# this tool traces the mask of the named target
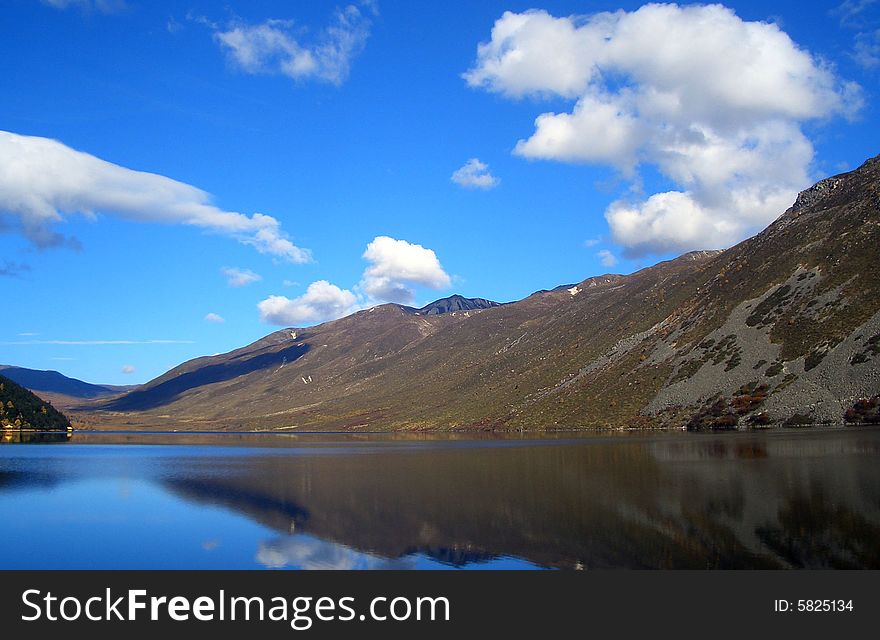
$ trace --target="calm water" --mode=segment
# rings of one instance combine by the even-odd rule
[[[94,434],[59,435],[56,442],[6,443],[0,454],[0,568],[467,568],[599,568],[880,567],[880,429],[804,430],[741,434],[685,434],[520,438],[407,437],[403,436]]]

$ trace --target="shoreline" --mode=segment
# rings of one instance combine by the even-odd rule
[[[215,430],[196,429],[192,430],[147,428],[141,429],[126,429],[118,428],[98,429],[74,428],[67,433],[96,435],[100,434],[189,435],[461,435],[526,435],[539,436],[543,434],[598,434],[621,433],[676,433],[680,432],[696,434],[751,433],[814,430],[820,429],[833,430],[854,430],[880,427],[880,425],[867,423],[848,423],[842,422],[790,425],[782,424],[740,429],[708,429],[696,431],[690,431],[682,427],[659,427],[655,428],[637,427],[585,427],[518,430],[456,428],[423,429],[415,430],[404,429],[388,430],[309,430],[295,431],[291,429]],[[65,433],[62,431],[30,431],[30,433]]]

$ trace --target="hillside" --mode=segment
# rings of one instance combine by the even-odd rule
[[[7,429],[38,430],[68,430],[71,425],[67,418],[46,402],[15,382],[0,374],[0,428]]]
[[[45,392],[67,396],[72,398],[87,399],[118,394],[132,388],[107,385],[98,385],[89,383],[73,378],[68,377],[56,371],[37,370],[0,364],[0,374],[34,392]]]
[[[398,305],[384,305],[311,328],[284,329],[237,351],[190,361],[103,407],[92,419],[111,424],[174,424],[176,428],[420,429],[425,428],[533,429],[638,426],[647,427],[732,428],[776,423],[870,421],[876,413],[880,388],[880,216],[880,160],[874,158],[854,172],[829,178],[801,193],[796,202],[763,232],[723,252],[693,252],[625,276],[608,274],[532,295],[515,303],[440,314],[422,314]]]

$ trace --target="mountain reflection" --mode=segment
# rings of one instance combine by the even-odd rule
[[[758,529],[757,534],[767,545],[794,567],[821,569],[827,568],[850,569],[865,567],[880,567],[880,526],[844,505],[836,504],[821,487],[811,486],[808,494],[797,490],[790,495],[779,513],[779,525],[769,524]]]
[[[286,565],[299,566],[306,549],[311,555],[319,541],[336,545],[314,556],[345,564],[377,566],[417,554],[454,566],[465,566],[503,556],[521,558],[549,567],[610,568],[761,568],[815,566],[879,567],[880,469],[876,464],[877,434],[843,433],[829,437],[748,436],[575,439],[566,441],[477,443],[455,442],[375,443],[362,447],[338,447],[330,456],[304,450],[285,455],[277,452],[196,465],[187,476],[166,481],[167,488],[190,500],[225,505],[279,532],[307,533],[310,544],[288,538],[260,545],[260,558],[288,558]],[[824,502],[798,500],[812,486],[835,498],[833,510]]]
[[[0,493],[102,478],[140,480],[159,488],[195,521],[208,505],[246,517],[261,533],[237,533],[221,527],[209,534],[224,538],[222,549],[241,548],[265,568],[397,569],[442,566],[472,568],[501,566],[579,568],[687,568],[880,567],[880,429],[705,435],[701,434],[479,439],[384,436],[186,436],[186,447],[173,436],[74,435],[71,447],[9,447],[0,458]],[[175,544],[174,530],[155,544]]]

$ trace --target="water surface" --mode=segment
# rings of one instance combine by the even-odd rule
[[[836,428],[711,435],[682,433],[529,437],[278,434],[63,434],[0,447],[0,568],[414,568],[780,568],[791,567],[880,568],[880,430]]]

